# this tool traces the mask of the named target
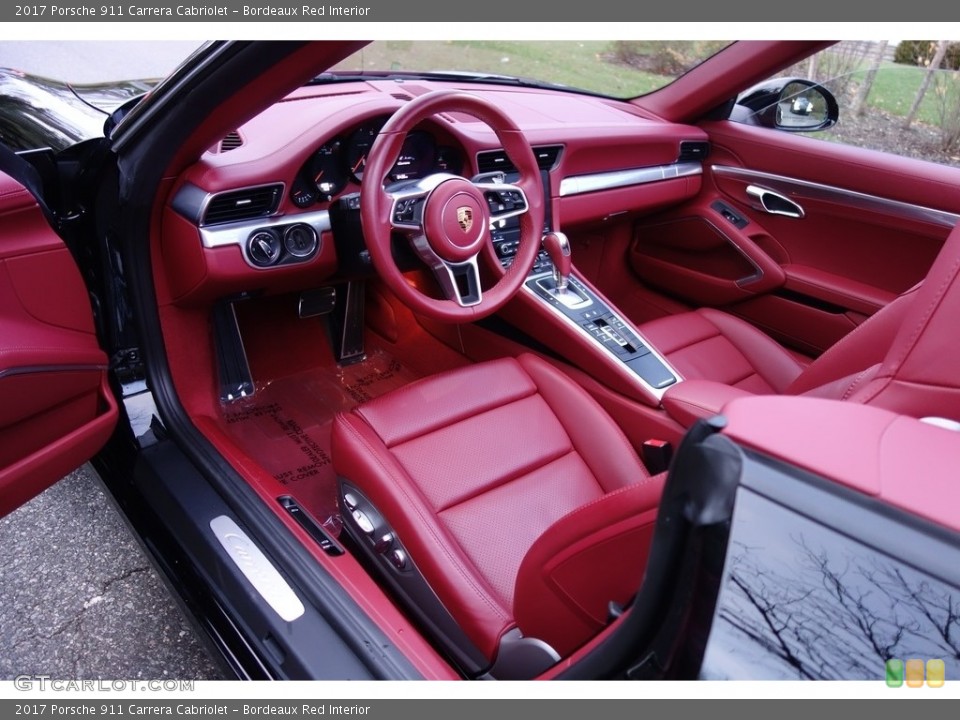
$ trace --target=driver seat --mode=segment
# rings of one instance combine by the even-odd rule
[[[468,675],[513,679],[534,677],[597,633],[609,622],[610,603],[627,603],[640,586],[665,475],[650,476],[621,430],[592,397],[562,372],[537,356],[527,354],[477,364],[423,379],[340,414],[333,423],[332,446],[344,526],[356,550],[430,632],[450,658]]]

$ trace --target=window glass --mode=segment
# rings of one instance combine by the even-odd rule
[[[803,77],[817,81],[833,92],[840,106],[840,119],[833,128],[810,135],[817,138],[960,167],[960,41],[845,41],[823,51],[787,70],[781,75]]]

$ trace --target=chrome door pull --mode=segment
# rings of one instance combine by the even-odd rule
[[[803,218],[805,214],[804,210],[800,205],[781,194],[763,187],[752,185],[748,185],[746,189],[747,194],[758,199],[764,211],[771,214],[780,215],[795,218]]]

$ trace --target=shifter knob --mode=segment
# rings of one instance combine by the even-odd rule
[[[571,250],[569,240],[563,232],[550,232],[543,236],[542,245],[548,254],[553,265],[553,274],[556,285],[556,291],[561,294],[567,290],[569,276],[571,271]]]

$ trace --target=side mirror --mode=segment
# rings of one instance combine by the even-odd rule
[[[742,93],[738,97],[729,118],[739,122],[792,132],[812,132],[829,128],[837,122],[839,115],[839,107],[835,97],[830,91],[813,81],[800,78],[776,78],[757,85]]]

